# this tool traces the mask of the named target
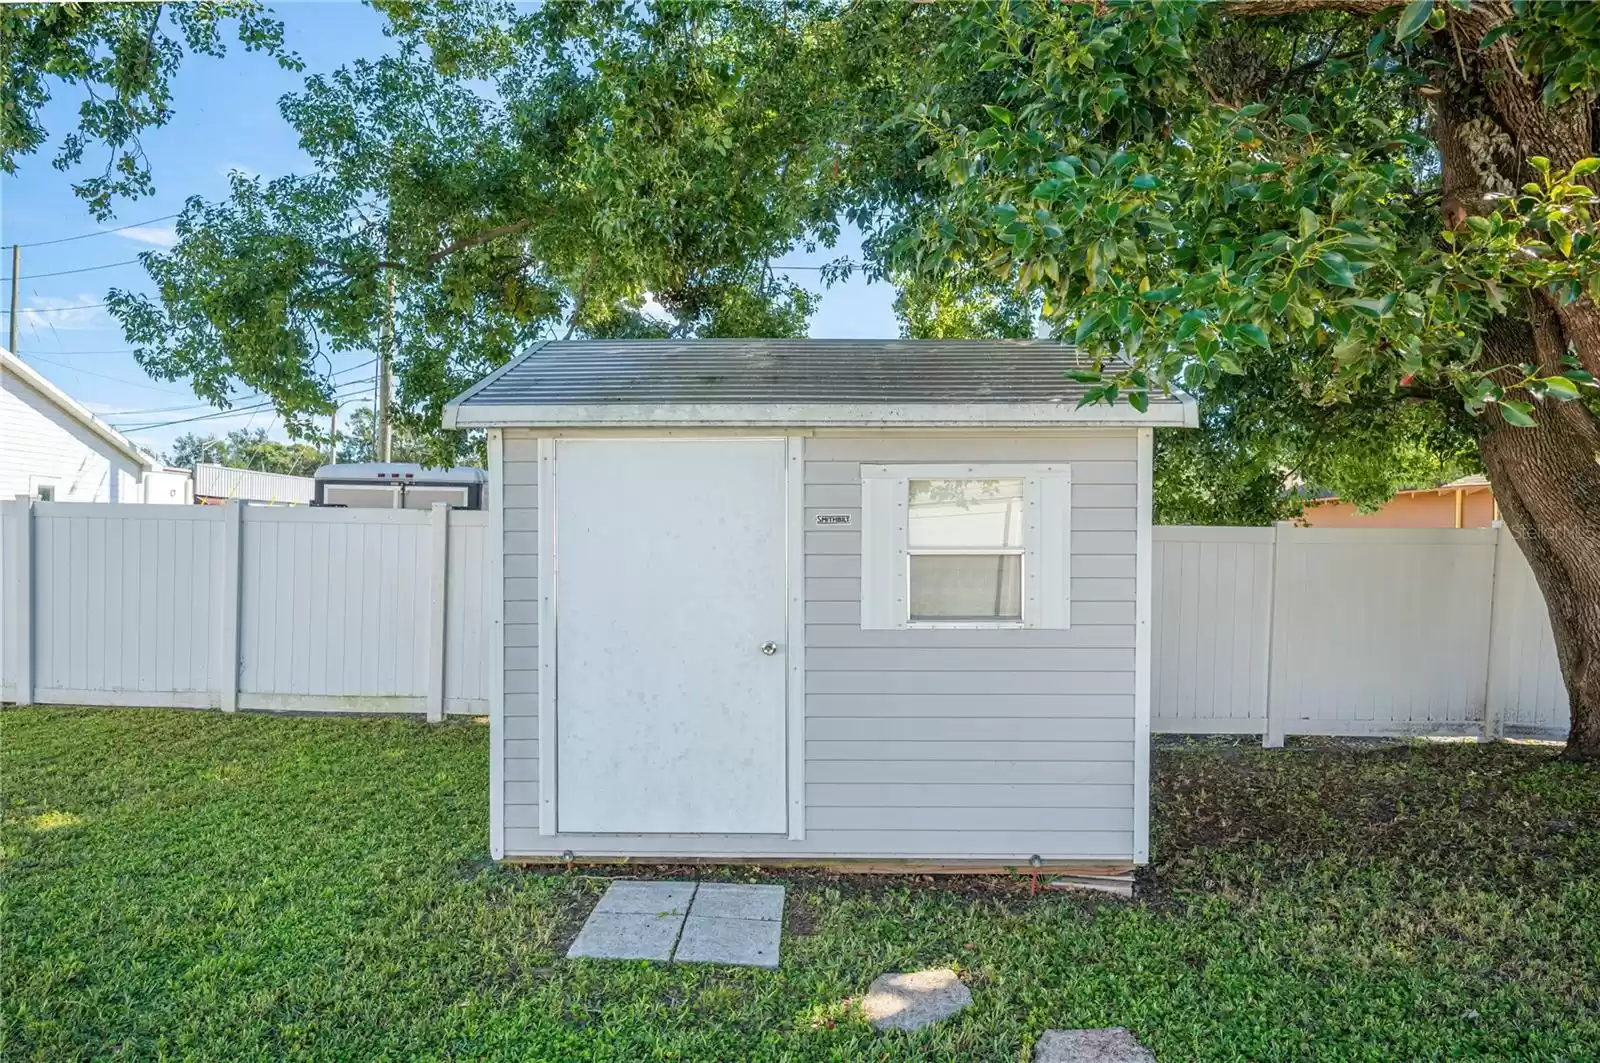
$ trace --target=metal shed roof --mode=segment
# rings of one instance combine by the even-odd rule
[[[1110,426],[1195,425],[1194,402],[1180,396],[1154,395],[1144,415],[1124,403],[1077,408],[1087,386],[1065,378],[1067,370],[1088,367],[1090,359],[1074,347],[1048,340],[998,341],[710,339],[546,342],[506,365],[445,406],[445,427],[506,426],[791,425],[906,425],[921,426],[1087,424]]]

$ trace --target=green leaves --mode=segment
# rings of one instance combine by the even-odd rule
[[[1402,12],[1396,27],[1395,36],[1397,41],[1404,42],[1418,34],[1427,24],[1434,7],[1433,0],[1409,0]]]
[[[1325,251],[1319,257],[1317,263],[1317,271],[1328,283],[1347,288],[1356,288],[1357,284],[1351,263],[1341,253],[1334,251]]]
[[[1266,332],[1258,325],[1249,323],[1238,326],[1238,331],[1241,337],[1261,348],[1270,349],[1270,342]]]
[[[1516,427],[1535,427],[1536,423],[1532,416],[1532,406],[1525,402],[1504,399],[1496,404],[1502,418],[1509,424]]]
[[[1009,128],[1013,123],[1013,115],[1009,110],[1001,106],[985,104],[983,109],[995,123]]]

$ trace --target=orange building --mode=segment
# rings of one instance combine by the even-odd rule
[[[1401,491],[1379,509],[1370,513],[1361,513],[1355,505],[1332,497],[1307,504],[1301,519],[1307,525],[1316,527],[1381,528],[1487,528],[1500,516],[1490,485],[1484,476],[1474,474],[1436,487]]]

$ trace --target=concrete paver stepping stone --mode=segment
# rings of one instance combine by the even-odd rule
[[[774,969],[778,968],[782,925],[780,921],[767,919],[728,918],[698,915],[691,911],[683,927],[674,958],[677,962],[697,962],[760,967]]]
[[[602,913],[657,914],[670,913],[681,915],[688,911],[696,892],[697,883],[677,881],[614,880],[593,911]]]
[[[785,890],[781,885],[718,883],[701,883],[694,897],[690,912],[691,917],[709,917],[766,920],[782,920]]]
[[[668,960],[684,919],[684,915],[670,913],[663,915],[628,913],[608,913],[594,912],[588,919],[567,953],[569,958]]]
[[[951,968],[941,968],[913,972],[884,974],[873,981],[860,1005],[862,1013],[876,1030],[914,1030],[950,1017],[971,1004],[971,993]]]
[[[1033,1063],[1156,1063],[1155,1056],[1134,1037],[1128,1029],[1119,1027],[1044,1031],[1034,1046]]]
[[[774,885],[664,881],[614,880],[596,906],[566,954],[571,958],[670,960],[778,968],[785,887]]]
[[[701,883],[693,899],[674,958],[681,962],[700,962],[778,968],[785,889],[778,885],[723,883]]]
[[[568,958],[635,959],[665,961],[669,959],[695,892],[695,882],[615,880],[610,886],[585,923],[567,952]]]

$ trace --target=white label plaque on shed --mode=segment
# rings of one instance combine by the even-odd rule
[[[560,440],[556,474],[557,815],[559,832],[780,834],[786,831],[786,553],[786,461],[784,440]]]
[[[813,519],[813,525],[819,527],[848,527],[853,525],[852,515],[848,513],[817,513]]]

